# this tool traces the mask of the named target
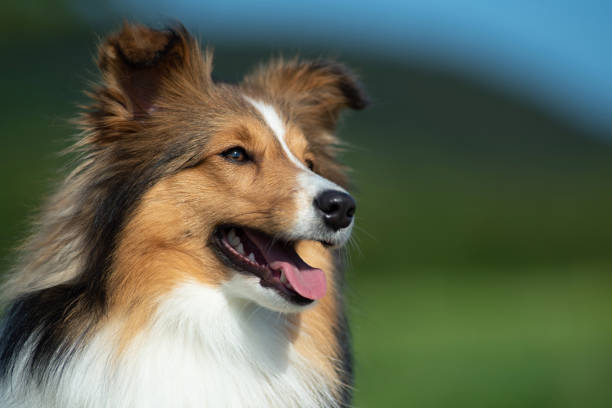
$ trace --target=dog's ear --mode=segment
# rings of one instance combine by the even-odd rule
[[[244,83],[246,87],[267,94],[271,94],[274,98],[292,103],[296,108],[299,121],[317,122],[327,128],[333,129],[343,108],[362,109],[368,105],[368,100],[360,84],[354,75],[342,64],[329,61],[302,61],[295,59],[288,61],[278,59],[260,67],[245,78]]]
[[[144,26],[124,23],[123,28],[117,33],[109,36],[104,40],[99,49],[98,64],[103,75],[104,87],[112,92],[120,94],[122,104],[136,119],[148,115],[155,107],[155,103],[163,89],[181,82],[189,82],[192,86],[204,88],[212,83],[211,76],[212,58],[208,55],[202,57],[199,45],[182,26],[158,31]]]

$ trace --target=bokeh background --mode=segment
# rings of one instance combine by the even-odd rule
[[[28,220],[59,178],[68,159],[55,153],[66,147],[75,132],[69,122],[84,99],[82,90],[96,75],[92,59],[99,36],[118,26],[124,18],[161,25],[178,19],[216,49],[216,77],[236,81],[257,61],[277,54],[333,57],[349,64],[361,77],[374,103],[368,111],[347,114],[339,133],[351,146],[342,158],[353,167],[359,219],[348,272],[350,309],[357,365],[355,404],[359,407],[612,407],[612,23],[612,3],[596,1],[520,0],[509,2],[436,0],[328,1],[297,2],[267,1],[132,0],[95,2],[29,0],[22,2],[3,0],[0,16],[0,268],[5,271],[12,261],[11,249],[25,236]]]

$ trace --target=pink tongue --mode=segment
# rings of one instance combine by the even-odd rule
[[[271,269],[283,272],[294,290],[303,297],[314,300],[322,298],[326,292],[326,278],[324,272],[321,270],[310,266],[300,258],[293,248],[281,245],[280,243],[271,244],[270,239],[262,234],[249,230],[244,230],[249,239],[255,243],[265,258]]]

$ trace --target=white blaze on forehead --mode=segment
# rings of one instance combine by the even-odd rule
[[[284,122],[272,105],[243,96],[257,110],[280,144],[285,154],[301,171],[298,175],[297,179],[300,189],[296,198],[298,206],[293,233],[299,238],[307,237],[332,243],[344,244],[350,235],[352,226],[335,232],[330,232],[322,223],[322,219],[315,209],[313,203],[314,199],[322,192],[328,190],[335,190],[347,193],[343,188],[310,170],[291,152],[285,140],[286,130]]]
[[[261,115],[268,126],[272,131],[276,138],[279,142],[283,150],[289,159],[300,168],[304,170],[308,170],[293,154],[286,143],[285,138],[286,129],[283,121],[276,110],[270,105],[253,99],[245,95],[245,99],[254,106]]]

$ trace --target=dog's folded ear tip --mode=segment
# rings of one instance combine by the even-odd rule
[[[297,57],[290,60],[279,58],[274,59],[267,64],[261,65],[252,73],[246,77],[244,81],[249,87],[253,87],[263,92],[272,92],[285,98],[292,98],[298,107],[298,115],[311,117],[305,120],[318,120],[325,127],[333,129],[341,111],[345,108],[357,110],[365,109],[369,104],[369,99],[356,75],[342,63],[328,59],[303,60]]]
[[[333,60],[317,60],[312,62],[313,69],[321,69],[326,70],[334,75],[338,78],[338,87],[346,99],[346,107],[356,110],[362,110],[369,106],[370,102],[362,84],[354,73],[344,64]]]
[[[180,37],[185,35],[185,31],[170,29],[157,30],[143,25],[135,24],[124,22],[122,27],[118,32],[107,37],[101,48],[100,62],[102,62],[107,58],[119,58],[125,63],[131,66],[140,67],[144,67],[152,65],[163,55],[167,52]]]
[[[165,83],[164,79],[172,79],[174,84],[183,83],[190,79],[197,78],[199,87],[204,88],[211,83],[212,55],[209,51],[203,55],[198,43],[180,23],[175,23],[161,29],[152,28],[145,25],[128,23],[124,21],[123,25],[116,31],[105,37],[99,48],[97,63],[102,74],[103,86],[119,91],[120,105],[130,112],[133,118],[145,117],[154,110]]]
[[[347,100],[347,106],[354,110],[362,110],[368,107],[371,103],[369,98],[360,82],[353,78],[350,81],[340,84],[340,88],[342,92]]]

